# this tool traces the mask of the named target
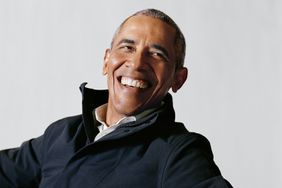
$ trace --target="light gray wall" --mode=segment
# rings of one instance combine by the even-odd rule
[[[199,132],[208,137],[211,142],[216,161],[225,177],[231,181],[234,187],[247,188],[279,188],[282,183],[282,150],[281,146],[282,118],[282,65],[282,31],[281,0],[239,0],[235,1],[221,0],[197,0],[137,1],[127,0],[119,1],[115,0],[99,1],[81,0],[77,1],[63,0],[38,1],[34,0],[0,0],[0,7],[0,123],[0,148],[14,147],[20,145],[22,141],[39,136],[51,122],[63,117],[80,113],[81,96],[78,87],[84,81],[89,82],[89,87],[106,88],[106,83],[101,71],[104,51],[109,45],[114,30],[125,17],[140,9],[151,7],[158,8],[166,12],[179,24],[187,38],[188,52],[186,63],[189,69],[189,78],[187,84],[174,97],[177,119],[184,122],[189,130]]]

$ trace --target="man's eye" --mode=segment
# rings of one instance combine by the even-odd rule
[[[135,49],[131,46],[122,46],[119,48],[125,51],[133,51]]]
[[[152,52],[152,54],[153,56],[162,57],[162,54],[157,52]]]
[[[159,52],[151,52],[151,54],[153,57],[161,59],[165,61],[168,61],[168,58],[163,54]]]

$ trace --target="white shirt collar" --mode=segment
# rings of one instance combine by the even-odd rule
[[[99,131],[102,131],[110,127],[117,127],[118,125],[130,122],[136,121],[136,117],[134,116],[126,116],[120,119],[115,123],[111,125],[107,125],[106,121],[106,117],[107,109],[108,104],[106,103],[96,108],[94,111],[97,121],[101,123],[103,125],[98,127]]]
[[[160,106],[146,110],[135,116],[127,116],[120,119],[114,124],[109,126],[109,125],[106,124],[106,118],[107,108],[108,104],[107,103],[100,106],[93,110],[92,114],[95,116],[97,121],[101,123],[101,124],[98,128],[100,132],[100,133],[97,134],[94,140],[95,141],[96,141],[108,134],[114,131],[119,125],[135,121],[144,117],[155,111],[159,111],[162,109],[159,109],[163,106],[164,102],[162,102]]]

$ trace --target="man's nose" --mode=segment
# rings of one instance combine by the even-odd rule
[[[131,67],[137,70],[145,70],[147,68],[148,64],[148,58],[146,56],[146,52],[144,51],[139,51],[134,53],[130,62]]]

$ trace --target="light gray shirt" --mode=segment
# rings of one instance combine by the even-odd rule
[[[112,132],[119,126],[126,123],[135,121],[144,117],[155,111],[160,111],[162,106],[163,106],[163,101],[160,106],[155,108],[153,108],[146,110],[135,116],[126,116],[120,119],[115,123],[111,125],[107,125],[106,121],[107,105],[108,105],[107,103],[100,106],[93,110],[92,114],[96,117],[96,120],[102,124],[98,126],[99,131],[100,131],[96,136],[94,140],[94,142],[98,140],[108,134]]]

